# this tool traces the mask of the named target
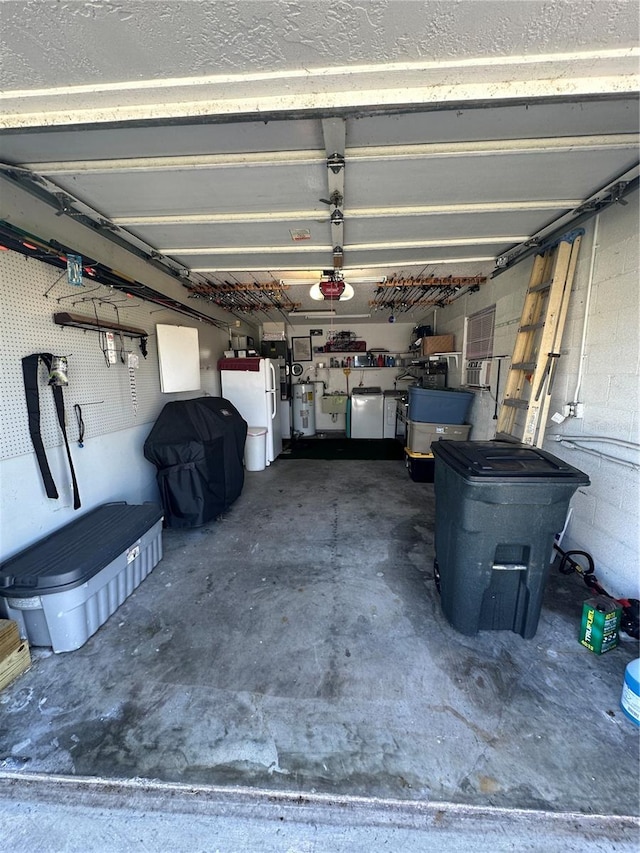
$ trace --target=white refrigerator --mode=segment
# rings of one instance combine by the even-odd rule
[[[266,464],[273,462],[282,451],[282,440],[280,386],[280,376],[278,362],[267,358],[250,357],[224,359],[220,362],[221,384],[221,395],[234,405],[250,427],[267,427]]]

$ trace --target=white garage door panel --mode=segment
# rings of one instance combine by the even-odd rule
[[[347,122],[347,142],[350,147],[466,141],[593,135],[617,133],[636,133],[640,124],[639,100],[634,98],[614,101],[585,101],[573,104],[551,103],[496,107],[467,108],[390,116],[365,117]]]
[[[471,198],[477,201],[547,200],[557,198],[586,198],[601,186],[635,164],[637,155],[628,151],[586,151],[578,155],[555,153],[510,153],[497,156],[467,157],[438,157],[418,162],[409,160],[397,161],[392,164],[375,161],[351,163],[349,167],[349,203],[356,207],[366,206],[454,203],[465,203]]]
[[[127,172],[54,176],[55,182],[64,189],[90,203],[106,215],[114,217],[138,214],[167,214],[244,211],[248,212],[308,209],[314,205],[325,215],[328,208],[317,200],[327,194],[325,163],[316,167],[292,166],[281,169],[277,166],[209,168],[173,171]],[[282,190],[286,181],[286,193]]]
[[[278,222],[259,222],[255,224],[238,223],[230,224],[222,223],[149,226],[126,226],[127,229],[155,247],[226,247],[240,249],[245,246],[293,247],[294,243],[289,230],[307,228],[310,232],[310,239],[294,244],[306,246],[321,245],[326,246],[330,241],[330,226],[328,220],[328,212],[325,212],[325,222],[319,222],[320,216],[312,220],[290,220]]]
[[[402,266],[413,263],[436,262],[445,259],[455,258],[465,262],[469,259],[481,258],[493,258],[508,248],[510,244],[479,246],[429,247],[423,248],[419,246],[403,249],[383,248],[371,251],[367,250],[349,249],[347,255],[349,268],[374,267],[378,264],[396,264]],[[446,275],[452,271],[448,269]]]
[[[253,122],[226,124],[207,124],[155,127],[92,129],[77,131],[56,131],[12,134],[0,138],[0,159],[15,163],[59,162],[121,158],[138,158],[154,156],[174,156],[206,154],[221,154],[242,151],[246,152],[308,150],[324,150],[321,123],[316,120]]]
[[[425,240],[448,239],[456,237],[489,237],[497,235],[528,235],[538,229],[541,219],[555,219],[566,211],[558,208],[539,210],[531,212],[507,212],[477,213],[461,215],[454,214],[404,217],[396,216],[373,218],[351,218],[347,209],[346,231],[348,236],[347,245],[355,243],[384,242],[389,239],[414,240],[421,239]]]
[[[303,269],[322,269],[327,267],[327,257],[330,251],[330,242],[322,249],[307,253],[292,251],[275,255],[266,253],[262,254],[247,253],[241,250],[236,254],[221,254],[191,255],[187,252],[174,253],[172,257],[179,262],[193,269],[244,270]]]

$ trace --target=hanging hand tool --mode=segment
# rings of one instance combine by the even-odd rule
[[[347,396],[349,396],[349,376],[351,372],[351,368],[345,368],[344,367],[343,372],[346,378]]]

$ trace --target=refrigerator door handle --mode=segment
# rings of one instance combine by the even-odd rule
[[[277,390],[275,369],[272,361],[269,361],[269,366],[272,379],[272,386],[268,389],[267,393],[271,395],[271,402],[272,406],[271,419],[274,420],[276,416],[277,407],[276,404],[276,390]]]

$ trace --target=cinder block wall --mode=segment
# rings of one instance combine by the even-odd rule
[[[640,309],[638,283],[640,279],[638,195],[634,193],[626,206],[616,205],[588,224],[583,244],[563,344],[562,369],[555,387],[552,412],[574,399],[584,404],[584,418],[569,418],[558,426],[551,424],[545,448],[587,472],[592,486],[578,491],[572,503],[573,513],[563,547],[584,549],[594,557],[597,575],[607,590],[618,596],[640,597],[640,500],[639,445],[640,351],[639,347]],[[592,270],[591,291],[588,308],[582,380],[576,397],[588,286]],[[577,436],[562,443],[552,440],[563,436]]]
[[[578,490],[571,503],[571,516],[562,547],[588,551],[595,560],[596,574],[608,591],[617,596],[640,597],[640,472],[640,417],[639,283],[640,279],[638,193],[628,197],[626,205],[615,205],[586,223],[576,271],[550,413],[561,412],[565,403],[582,402],[585,416],[549,424],[544,448],[590,475],[591,486]],[[495,355],[511,354],[532,262],[526,261],[482,286],[479,292],[437,313],[437,332],[454,332],[461,350],[465,317],[488,305],[496,304]],[[494,438],[496,386],[494,372],[491,390],[476,392],[469,419],[473,425],[472,438],[478,440]],[[501,399],[509,361],[504,361],[497,398]],[[463,382],[463,362],[452,376],[452,385]],[[583,358],[581,354],[586,313],[586,323]],[[576,397],[581,362],[583,373]]]

